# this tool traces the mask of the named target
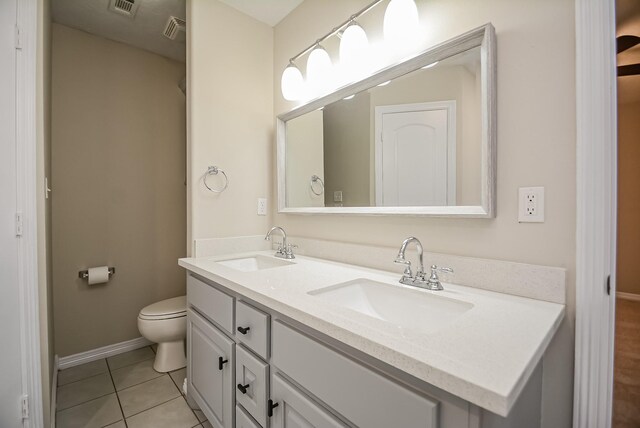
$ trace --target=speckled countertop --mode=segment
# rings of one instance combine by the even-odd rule
[[[295,320],[448,392],[501,416],[507,415],[545,351],[564,315],[564,305],[445,283],[443,291],[429,291],[398,284],[398,274],[298,255],[291,265],[248,272],[241,271],[222,265],[216,261],[260,255],[273,258],[273,251],[259,251],[212,257],[179,259],[180,266]],[[472,308],[438,331],[429,334],[396,325],[337,305],[329,300],[308,294],[312,291],[361,278],[372,280],[405,289],[411,293],[430,293],[473,304]]]

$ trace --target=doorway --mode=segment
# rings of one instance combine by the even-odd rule
[[[379,106],[375,108],[375,148],[376,206],[447,206],[456,205],[456,100],[398,105]]]
[[[617,80],[618,94],[618,203],[617,258],[616,275],[617,281],[615,343],[614,355],[613,428],[640,427],[640,279],[640,225],[638,213],[640,209],[638,190],[640,186],[640,146],[638,137],[640,133],[640,44],[640,4],[632,0],[616,0],[616,33],[618,76]]]

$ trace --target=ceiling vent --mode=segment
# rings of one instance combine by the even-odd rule
[[[163,32],[164,36],[172,40],[176,40],[177,37],[180,31],[184,32],[186,28],[186,24],[185,20],[172,16],[171,15],[168,21]]]
[[[109,6],[109,10],[131,18],[134,17],[138,9],[140,0],[111,0]]]

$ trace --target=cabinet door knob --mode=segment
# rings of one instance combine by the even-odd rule
[[[250,384],[242,385],[243,384],[239,384],[237,385],[238,391],[239,389],[242,394],[246,394],[247,392],[247,390],[250,386]]]
[[[279,406],[279,403],[272,401],[274,400],[269,399],[268,402],[268,417],[272,417],[273,415],[273,409],[274,409]]]
[[[238,327],[237,329],[241,334],[245,335],[249,332],[250,328],[251,327]]]
[[[228,362],[228,359],[224,359],[223,357],[219,357],[218,362],[218,366],[219,370],[223,370],[223,365]]]

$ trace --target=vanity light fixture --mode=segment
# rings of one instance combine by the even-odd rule
[[[281,88],[283,96],[286,100],[295,101],[321,95],[336,86],[358,80],[371,68],[370,59],[370,47],[366,33],[356,20],[385,0],[375,0],[345,21],[320,38],[314,43],[291,58],[289,64],[284,70],[281,81]],[[419,20],[417,8],[414,0],[391,0],[385,12],[383,26],[384,36],[388,46],[395,51],[407,51],[414,47],[419,35]],[[329,55],[321,45],[326,39],[339,33],[342,40],[340,44],[341,76],[337,76]],[[308,53],[306,81],[300,79],[302,74],[294,62],[299,58]]]
[[[332,79],[331,78],[333,64],[329,55],[325,49],[318,43],[310,53],[307,62],[307,84],[309,90],[316,94],[324,92],[330,88]]]
[[[369,42],[366,34],[363,28],[354,20],[345,28],[341,35],[341,40],[339,49],[340,57],[340,71],[342,80],[349,82],[362,77],[369,71],[369,60],[368,56],[369,50]]]
[[[417,7],[414,0],[391,0],[385,12],[383,24],[383,33],[386,42],[390,43],[392,48],[404,51],[409,50],[417,40],[419,32],[419,17]]]
[[[303,98],[304,80],[301,72],[294,62],[292,61],[285,69],[282,75],[281,82],[281,89],[284,98],[289,101],[297,101]]]

